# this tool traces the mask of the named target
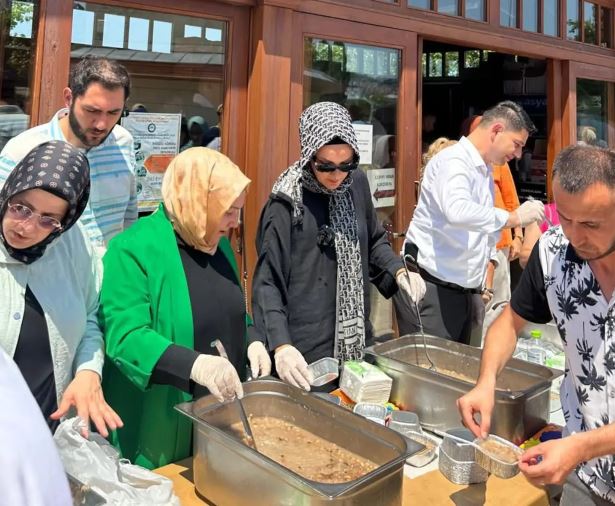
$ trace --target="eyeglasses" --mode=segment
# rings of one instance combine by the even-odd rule
[[[314,168],[320,172],[333,172],[336,170],[347,173],[354,170],[358,167],[358,162],[356,161],[347,162],[337,165],[330,162],[321,162],[314,158],[313,160]]]
[[[9,212],[13,218],[19,221],[28,221],[34,216],[38,218],[36,223],[43,229],[53,231],[62,230],[62,223],[57,219],[52,217],[39,214],[34,212],[28,207],[22,204],[16,204],[8,203],[7,207]]]

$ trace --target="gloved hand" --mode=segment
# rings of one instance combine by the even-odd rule
[[[197,357],[192,367],[190,378],[200,385],[205,386],[216,399],[221,402],[232,400],[236,397],[243,398],[243,389],[238,374],[234,367],[227,359],[213,355],[202,354]]]
[[[534,222],[541,223],[545,218],[545,212],[544,205],[541,201],[535,200],[528,200],[521,205],[516,211],[519,221],[519,226],[524,227]]]
[[[290,384],[304,389],[308,391],[313,380],[312,373],[308,370],[308,365],[299,351],[294,347],[290,345],[284,345],[275,350],[275,357],[276,370],[280,378],[284,381]]]
[[[248,346],[247,353],[251,369],[252,377],[256,378],[269,375],[271,372],[271,367],[272,363],[269,355],[263,343],[259,341],[255,341]]]
[[[420,303],[426,292],[426,285],[419,273],[407,272],[404,268],[397,270],[396,277],[397,283],[399,288],[411,301],[414,304]]]

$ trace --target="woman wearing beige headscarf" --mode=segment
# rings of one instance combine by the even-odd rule
[[[104,259],[104,278],[101,292],[100,321],[106,337],[107,360],[103,377],[103,386],[106,397],[123,419],[125,427],[112,433],[111,440],[124,457],[147,468],[154,468],[189,456],[191,451],[191,423],[173,410],[173,405],[210,392],[222,402],[243,394],[240,381],[246,377],[246,354],[254,377],[270,374],[271,361],[247,314],[236,265],[227,233],[237,225],[250,180],[227,157],[213,150],[199,147],[183,151],[170,164],[165,174],[162,187],[163,203],[155,213],[141,220],[111,241]],[[214,343],[220,340],[229,358],[221,357]]]

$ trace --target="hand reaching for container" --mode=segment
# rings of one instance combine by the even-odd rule
[[[461,414],[463,425],[469,429],[475,436],[485,438],[489,434],[491,419],[495,401],[494,396],[495,390],[489,386],[477,384],[477,386],[466,394],[457,400],[457,406]],[[480,424],[475,418],[476,414],[480,414]]]
[[[290,345],[282,345],[275,350],[275,358],[276,370],[280,378],[284,381],[290,384],[308,391],[313,380],[312,374],[308,368],[307,363],[300,352],[294,347]]]
[[[108,429],[114,430],[123,426],[122,420],[106,402],[103,395],[100,376],[95,371],[87,370],[80,370],[66,389],[57,410],[49,416],[52,420],[58,420],[66,414],[71,406],[75,406],[78,415],[84,423],[81,433],[87,439],[91,420],[104,438],[108,436]]]
[[[271,372],[271,367],[272,363],[269,355],[263,343],[259,341],[255,341],[248,346],[247,353],[253,378],[257,378],[269,375]]]
[[[243,398],[243,390],[240,379],[233,365],[225,358],[213,355],[202,354],[197,357],[192,367],[190,378],[200,385],[205,386],[216,399],[221,402],[232,400],[236,397]]]

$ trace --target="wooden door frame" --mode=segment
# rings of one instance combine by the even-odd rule
[[[289,139],[289,162],[299,158],[300,144],[297,125],[303,106],[304,39],[309,37],[340,41],[385,48],[400,50],[400,68],[397,113],[396,152],[397,152],[396,183],[395,228],[397,232],[405,229],[410,221],[415,203],[414,182],[418,175],[419,168],[416,163],[419,156],[418,133],[419,110],[417,97],[418,35],[413,32],[384,28],[351,21],[342,21],[332,18],[298,13],[294,16],[293,29],[291,82],[290,122],[291,132]]]
[[[584,63],[573,61],[563,62],[564,87],[562,125],[562,147],[577,143],[577,128],[576,124],[577,114],[577,79],[587,79],[606,82],[615,83],[615,69]],[[607,141],[609,146],[615,145],[615,126],[613,126],[615,119],[615,96],[613,96],[615,87],[610,88],[607,114],[608,118],[608,137]]]

